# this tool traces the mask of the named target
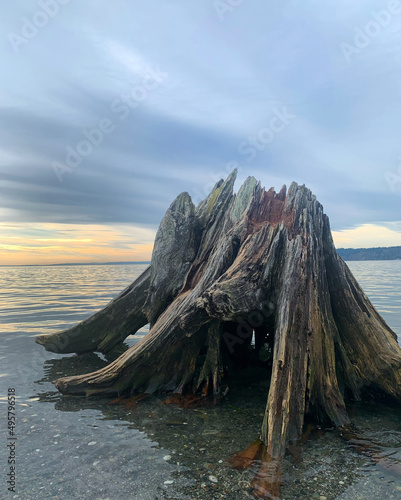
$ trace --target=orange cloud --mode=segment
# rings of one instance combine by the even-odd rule
[[[116,261],[147,261],[151,259],[155,234],[155,230],[136,226],[123,225],[109,226],[104,225],[52,224],[16,224],[0,223],[0,265],[23,265],[32,264],[43,265],[65,263],[103,262]],[[356,228],[342,231],[333,231],[333,237],[337,248],[341,247],[350,248],[382,246],[401,246],[401,233],[378,225],[366,224]]]
[[[378,247],[401,246],[401,233],[397,231],[381,226],[370,224],[364,224],[354,229],[350,229],[341,231],[333,231],[333,236],[335,244],[337,248],[361,248]]]
[[[124,225],[113,226],[65,224],[61,225],[51,224],[14,224],[0,223],[0,264],[7,265],[48,264],[90,262],[125,261],[143,261],[150,260],[156,231],[148,228]]]

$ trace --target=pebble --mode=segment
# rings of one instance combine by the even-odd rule
[[[166,425],[177,426],[185,425],[186,424],[182,421],[177,419],[170,419],[166,421]]]
[[[92,446],[97,444],[97,442],[96,441],[92,441],[88,443],[88,446]]]
[[[210,474],[209,479],[210,481],[214,483],[217,483],[218,481],[218,480],[215,476],[211,475]]]
[[[167,461],[171,459],[171,455],[165,455],[163,458],[163,460]]]
[[[174,481],[172,480],[168,480],[164,481],[165,486],[166,485],[170,485],[174,483]]]
[[[325,496],[320,496],[320,500],[327,500],[327,497]]]

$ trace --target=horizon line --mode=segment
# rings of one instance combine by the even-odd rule
[[[22,267],[53,266],[63,266],[86,265],[112,265],[145,264],[150,264],[152,261],[112,261],[108,262],[87,262],[65,263],[41,264],[0,264],[0,267]]]

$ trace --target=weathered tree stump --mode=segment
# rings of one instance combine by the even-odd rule
[[[328,220],[321,205],[306,187],[292,183],[287,193],[285,186],[278,194],[272,189],[266,191],[252,176],[247,179],[237,194],[232,194],[236,171],[225,180],[218,182],[209,196],[195,208],[187,192],[180,194],[167,211],[156,236],[151,265],[137,280],[101,311],[76,326],[57,334],[39,336],[36,341],[48,350],[60,353],[98,351],[106,352],[148,322],[151,326],[149,333],[138,343],[105,368],[92,373],[58,379],[55,386],[63,393],[91,395],[95,394],[152,393],[156,391],[168,391],[218,395],[222,392],[228,364],[247,358],[250,348],[257,354],[271,350],[271,357],[263,358],[272,371],[261,437],[271,457],[281,458],[288,443],[301,437],[305,414],[319,422],[330,421],[339,426],[349,423],[345,404],[346,400],[359,400],[365,395],[388,398],[401,402],[401,351],[395,334],[376,311],[335,249]]]

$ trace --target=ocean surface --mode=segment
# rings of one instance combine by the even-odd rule
[[[127,339],[123,346],[109,354],[59,355],[48,352],[34,342],[35,336],[64,329],[84,319],[106,304],[145,269],[146,265],[0,267],[0,420],[2,428],[0,499],[15,498],[24,500],[77,498],[98,500],[143,499],[250,499],[250,485],[256,470],[236,471],[229,466],[228,459],[257,439],[266,400],[266,381],[243,378],[219,406],[209,409],[198,408],[186,410],[162,404],[162,396],[150,397],[133,408],[110,404],[110,398],[63,397],[52,384],[58,377],[89,372],[103,367],[146,334],[146,328]],[[289,457],[284,460],[282,498],[375,500],[401,497],[401,413],[399,408],[366,403],[350,405],[348,409],[357,433],[357,439],[347,438],[335,429],[316,429],[309,431],[300,458]],[[374,261],[370,262],[348,262],[349,266],[372,302],[401,340],[401,261]],[[16,492],[7,491],[9,444],[16,440]],[[7,421],[7,395],[10,388],[16,396],[14,436],[10,439]]]

